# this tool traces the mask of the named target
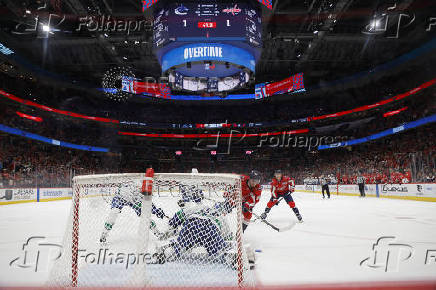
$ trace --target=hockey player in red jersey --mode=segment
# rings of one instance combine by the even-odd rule
[[[271,198],[267,205],[264,212],[261,216],[262,219],[266,219],[267,215],[270,211],[273,206],[277,204],[280,198],[284,198],[287,203],[291,208],[297,217],[300,223],[303,221],[298,209],[295,205],[291,193],[294,192],[295,188],[294,180],[289,177],[282,174],[281,170],[276,170],[273,178],[271,184]]]
[[[254,169],[249,175],[241,175],[242,208],[243,220],[242,226],[243,232],[247,228],[251,220],[254,206],[257,204],[260,199],[262,188],[260,184],[260,173]],[[240,193],[233,190],[227,192],[223,193],[227,200],[224,204],[226,208],[227,212],[231,212],[236,206],[235,200],[239,199],[231,196],[234,194]]]
[[[262,190],[262,186],[260,184],[260,173],[254,169],[248,176],[242,175],[241,185],[242,195],[242,209],[244,218],[243,223],[243,232],[247,228],[250,222],[252,215],[253,209],[260,199],[261,194]]]

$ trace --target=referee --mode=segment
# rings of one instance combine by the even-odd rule
[[[357,182],[360,194],[360,197],[363,197],[367,196],[365,194],[365,178],[361,175],[357,177]]]
[[[330,193],[328,183],[325,177],[323,176],[325,175],[322,175],[320,181],[320,183],[322,187],[322,194],[324,199],[325,197],[324,192],[326,191],[328,198],[330,198]]]

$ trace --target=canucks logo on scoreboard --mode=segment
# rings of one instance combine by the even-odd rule
[[[187,15],[189,10],[189,9],[182,4],[176,8],[174,12],[176,13],[174,14],[181,15]]]

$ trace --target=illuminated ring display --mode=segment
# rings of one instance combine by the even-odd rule
[[[170,50],[161,57],[162,72],[170,77],[170,83],[172,80],[176,83],[176,87],[180,89],[194,91],[207,91],[212,92],[228,91],[244,85],[249,81],[252,74],[254,73],[256,61],[254,55],[245,49],[228,44],[220,43],[190,43],[174,48]]]
[[[102,80],[102,87],[104,91],[106,96],[111,99],[117,101],[125,101],[133,95],[127,91],[122,89],[123,84],[123,80],[127,78],[135,79],[135,75],[131,69],[127,67],[118,66],[112,68],[105,73]]]
[[[175,48],[163,55],[161,60],[162,68],[164,72],[173,67],[190,62],[205,61],[215,61],[226,62],[247,68],[254,72],[256,63],[255,58],[251,53],[244,49],[227,44],[221,43],[192,43]]]

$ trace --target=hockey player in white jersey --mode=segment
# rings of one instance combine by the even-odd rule
[[[138,185],[133,181],[129,181],[119,185],[117,191],[112,199],[111,204],[111,208],[109,214],[106,219],[104,224],[104,228],[100,238],[100,243],[105,243],[107,239],[109,233],[112,229],[119,215],[124,207],[126,206],[130,208],[135,211],[136,215],[139,217],[142,211],[142,197],[141,186],[138,180]],[[152,214],[156,215],[157,217],[162,219],[166,218],[168,219],[164,212],[161,208],[157,208],[153,203],[152,206]],[[153,231],[155,228],[154,221],[151,221],[150,227]]]

